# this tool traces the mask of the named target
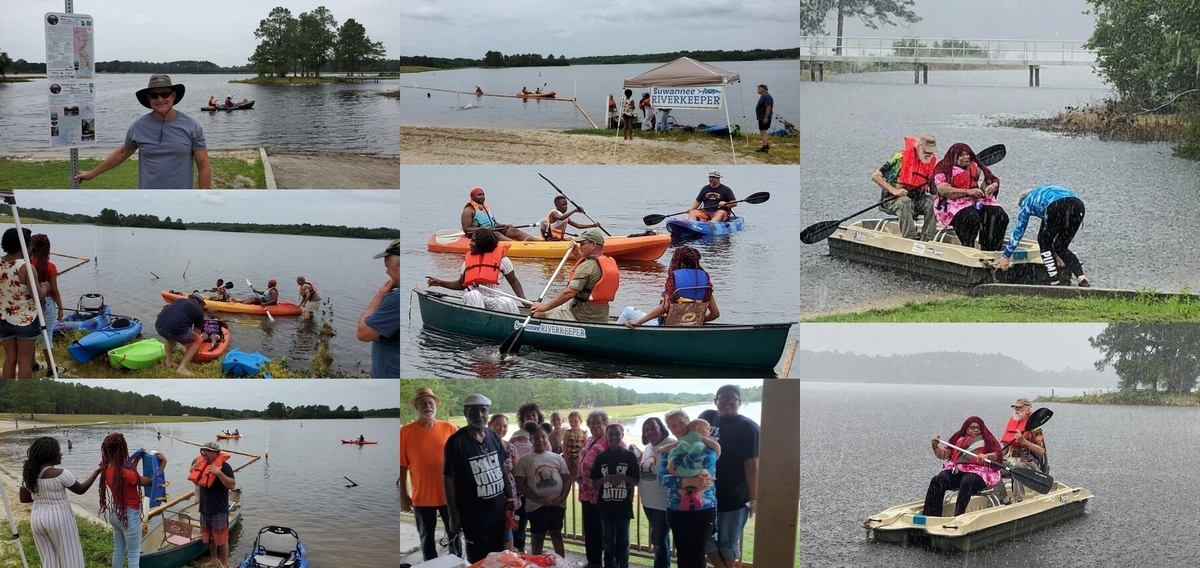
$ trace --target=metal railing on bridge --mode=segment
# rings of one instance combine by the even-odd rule
[[[1083,47],[1087,40],[984,40],[957,38],[843,37],[839,49],[836,36],[802,36],[800,46],[801,60],[815,63],[820,62],[896,63],[1031,66],[1093,66],[1096,61],[1096,52]]]

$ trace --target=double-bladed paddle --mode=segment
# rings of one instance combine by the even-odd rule
[[[730,201],[726,204],[738,203],[741,202],[753,204],[758,204],[767,201],[770,197],[770,192],[756,192],[743,199]],[[681,212],[667,215],[654,214],[643,217],[644,224],[648,226],[657,224],[669,217],[690,213],[690,209]],[[702,207],[701,209],[710,209]]]
[[[516,352],[520,348],[522,335],[533,314],[532,309],[527,317],[521,325],[513,332],[501,343],[500,350],[501,359]],[[563,266],[572,252],[572,247],[569,247],[552,274],[543,290],[535,302],[541,302]]]
[[[819,222],[808,227],[801,232],[801,241],[806,244],[814,244],[824,240],[834,233],[841,224],[861,214],[899,198],[893,195],[888,197],[873,205],[849,215],[842,219]],[[1006,147],[1002,144],[997,144],[984,149],[975,155],[984,166],[990,166],[1002,160],[1006,154]]]
[[[449,244],[466,235],[464,231],[457,229],[443,229],[435,232],[435,241],[439,244]],[[511,228],[530,228],[539,226],[538,222],[528,224],[511,226]]]
[[[1017,480],[1023,485],[1030,488],[1039,493],[1044,494],[1048,493],[1053,487],[1054,481],[1051,476],[1032,469],[1020,467],[1015,468],[1007,465],[989,460],[985,458],[980,458],[989,463],[997,466],[1009,472],[1012,477]],[[979,457],[977,454],[949,443],[945,441],[939,440],[939,444],[958,450],[973,457]]]
[[[611,234],[585,212],[572,200],[555,184],[543,175],[539,173],[538,175],[547,182],[561,195],[568,200],[569,203],[585,215],[591,222],[595,223],[606,236],[611,236]]]
[[[264,306],[263,308],[265,313],[270,321],[273,322],[275,321],[273,317],[270,313],[268,309]],[[251,282],[250,282],[247,277],[246,281],[251,290],[257,294],[259,293],[253,286]]]

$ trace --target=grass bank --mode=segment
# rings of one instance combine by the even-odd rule
[[[1096,104],[1077,107],[1070,106],[1050,117],[1017,118],[1003,118],[995,122],[998,127],[1030,128],[1075,136],[1095,135],[1104,140],[1143,142],[1177,142],[1184,139],[1188,123],[1181,114],[1170,112],[1157,113],[1145,111],[1128,104],[1109,99]]]
[[[401,66],[399,72],[403,74],[404,73],[418,73],[430,71],[434,71],[439,70],[438,68],[418,66]]]
[[[1160,299],[1148,295],[1130,299],[1078,298],[1071,299],[1043,298],[1023,296],[991,296],[908,303],[900,307],[868,310],[860,312],[825,315],[805,319],[806,322],[864,323],[869,322],[950,323],[1025,323],[1172,322],[1200,322],[1200,302],[1182,296]]]
[[[743,131],[741,137],[734,136],[734,146],[742,159],[768,164],[798,164],[800,157],[799,136],[770,136],[770,153],[755,152],[761,145],[758,132],[749,133]],[[680,130],[661,132],[634,130],[633,134],[635,138],[657,141],[702,145],[711,150],[728,153],[730,149],[730,141],[728,136],[718,136],[704,132],[687,132]],[[612,130],[584,128],[564,131],[568,134],[587,135],[615,139],[620,135]]]
[[[70,159],[34,160],[0,158],[0,189],[61,189],[70,187]],[[266,189],[265,171],[258,152],[238,156],[210,156],[212,175],[212,188],[217,189]],[[138,189],[138,166],[136,156],[95,179],[80,183],[82,189]],[[92,158],[79,159],[80,172],[94,169],[103,160]]]
[[[1099,390],[1086,392],[1080,396],[1039,396],[1035,402],[1050,402],[1101,405],[1165,406],[1179,406],[1183,407],[1200,406],[1200,393],[1185,395],[1167,395],[1155,392],[1141,391],[1124,391],[1120,390],[1110,391]]]

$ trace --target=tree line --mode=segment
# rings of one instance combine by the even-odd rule
[[[505,55],[498,51],[488,50],[483,59],[457,58],[442,58],[426,56],[401,56],[398,61],[402,65],[448,69],[472,67],[493,68],[641,63],[666,63],[684,56],[703,61],[748,61],[778,59],[798,59],[800,55],[800,47],[784,49],[721,50],[683,51],[646,54],[590,56],[569,58],[564,55],[555,56],[551,53],[544,57],[539,54],[523,54]]]
[[[1200,352],[1195,347],[1200,344],[1200,325],[1137,323],[1117,323],[1108,325],[1098,336],[1089,338],[1090,346],[1101,351],[1103,357],[1094,363],[1098,372],[1111,366],[1119,376],[1118,389],[1125,392],[1145,392],[1155,395],[1186,395],[1195,392],[1200,376]]]
[[[348,75],[365,70],[383,59],[385,52],[381,42],[372,42],[366,34],[364,26],[351,18],[338,27],[337,21],[327,8],[321,6],[311,12],[303,12],[297,17],[293,17],[291,11],[283,7],[276,7],[260,23],[254,34],[260,41],[249,61],[260,75],[286,76],[288,72],[301,76],[318,76],[326,66],[335,71],[342,71]]]
[[[312,405],[292,407],[287,406],[282,403],[272,401],[260,417],[266,419],[355,419],[380,417],[385,418],[396,418],[399,414],[399,408],[385,409],[379,409],[363,411],[356,406],[346,409],[343,404],[332,410],[328,405]]]
[[[96,62],[97,73],[132,73],[153,74],[157,73],[176,74],[243,74],[256,73],[256,69],[253,65],[232,66],[224,67],[205,60],[195,61],[150,62],[113,60]],[[6,52],[0,52],[0,76],[5,76],[8,71],[20,74],[46,74],[46,66],[44,62],[29,62],[24,59],[12,60]],[[385,73],[398,72],[402,63],[395,59],[384,59],[369,63],[361,70]],[[320,70],[324,72],[333,71],[331,63],[326,63]]]

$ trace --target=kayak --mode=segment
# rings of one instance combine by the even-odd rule
[[[667,221],[667,228],[673,238],[677,239],[698,238],[708,236],[730,234],[742,230],[745,223],[743,218],[735,217],[726,222],[691,221],[684,219],[672,219]]]
[[[226,111],[252,109],[255,102],[254,100],[244,103],[236,103],[231,107],[223,104],[219,104],[213,107],[201,107],[200,111]]]
[[[523,98],[555,98],[556,92],[554,91],[548,91],[550,92],[538,93],[517,93],[516,97]]]
[[[233,302],[224,302],[206,299],[205,308],[212,308],[217,311],[237,313],[243,313],[264,315],[268,309],[272,316],[283,315],[299,315],[303,312],[298,304],[280,301],[277,305],[265,307],[257,304],[244,304]],[[173,291],[162,291],[161,295],[165,301],[169,303],[179,299],[187,298],[188,295]]]
[[[69,353],[78,362],[85,363],[101,355],[106,351],[119,347],[133,340],[143,330],[143,324],[138,320],[133,318],[117,317],[112,320],[110,325],[90,333],[77,340],[68,346]]]
[[[344,444],[355,444],[359,445],[372,444],[377,444],[377,441],[371,440],[366,440],[364,441],[343,439],[340,441]]]
[[[671,236],[664,233],[638,236],[618,236],[606,237],[603,254],[619,260],[656,260],[665,253],[671,242]],[[505,256],[512,258],[535,258],[560,259],[570,247],[571,241],[538,241],[512,241]],[[464,236],[440,242],[435,234],[430,236],[427,242],[427,249],[431,252],[438,252],[464,254],[468,251],[470,239]]]
[[[705,132],[716,135],[725,135],[729,134],[729,125],[713,125],[700,129],[699,127],[697,130]]]
[[[217,344],[216,349],[212,349],[210,342],[205,341],[192,360],[198,363],[203,363],[217,359],[224,355],[230,346],[231,338],[230,328],[222,326],[222,339]]]
[[[111,310],[111,306],[104,304],[99,311],[93,311],[83,310],[75,312],[54,324],[54,333],[62,333],[77,330],[83,330],[92,331],[107,327],[112,322]],[[49,313],[46,317],[50,317]]]
[[[218,439],[238,439],[242,438],[242,435],[238,434],[237,435],[217,434],[216,437]]]
[[[152,366],[165,357],[165,345],[158,338],[149,338],[113,349],[108,352],[109,363],[114,368],[139,369]]]
[[[265,568],[269,567],[286,568],[308,568],[306,549],[295,530],[280,526],[268,526],[261,529],[250,551],[237,568]]]
[[[231,373],[235,376],[255,376],[259,374],[263,365],[271,360],[258,352],[250,353],[243,352],[237,349],[231,349],[225,356],[222,363],[222,373]]]

